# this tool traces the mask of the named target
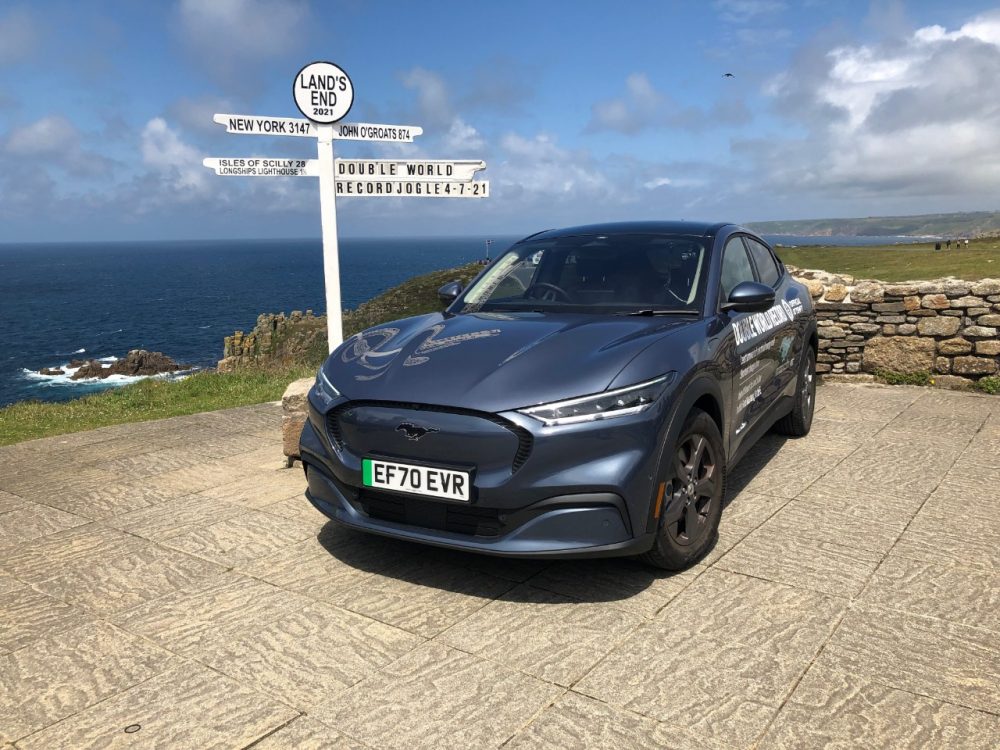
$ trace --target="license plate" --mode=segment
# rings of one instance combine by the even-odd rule
[[[363,485],[368,487],[465,502],[469,502],[471,493],[471,473],[441,468],[399,463],[367,458],[362,460],[363,476]]]

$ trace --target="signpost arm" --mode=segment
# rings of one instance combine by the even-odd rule
[[[334,127],[330,125],[318,125],[318,153],[324,276],[326,299],[328,338],[328,346],[330,353],[343,341],[338,238],[336,207],[336,191],[334,167],[333,138]]]

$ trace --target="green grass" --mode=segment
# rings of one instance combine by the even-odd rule
[[[806,269],[816,269],[868,279],[877,279],[890,282],[933,279],[949,276],[970,280],[1000,277],[1000,238],[972,240],[969,246],[935,251],[933,243],[898,246],[852,247],[817,246],[813,247],[777,247],[778,254],[785,263]]]
[[[875,373],[877,381],[892,385],[917,385],[924,386],[933,384],[933,376],[928,372],[906,373],[901,373],[884,370],[880,370]]]
[[[990,394],[1000,394],[1000,376],[992,376],[985,376],[975,383],[975,388],[983,392]]]
[[[465,286],[483,267],[477,264],[470,264],[458,268],[432,272],[412,279],[387,291],[344,315],[343,326],[345,338],[367,328],[396,319],[440,311],[444,308],[438,299],[436,292],[443,284],[455,280],[461,281]]]
[[[276,370],[259,370],[220,374],[209,372],[196,373],[180,381],[146,380],[67,402],[53,403],[25,401],[0,409],[0,445],[129,422],[136,422],[259,403],[280,399],[285,387],[295,379],[315,375],[315,368],[302,366]]]

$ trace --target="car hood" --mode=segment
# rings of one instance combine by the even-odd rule
[[[333,353],[324,366],[329,380],[351,400],[374,400],[429,404],[496,412],[603,391],[630,360],[656,340],[691,323],[685,318],[536,313],[480,313],[453,315],[433,314],[397,321],[364,331],[349,339]],[[671,369],[671,362],[664,361],[663,372]]]

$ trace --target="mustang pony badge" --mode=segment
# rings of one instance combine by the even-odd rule
[[[434,428],[418,426],[408,422],[403,422],[397,426],[396,431],[404,433],[408,440],[416,441],[429,433],[438,432],[438,429]]]

